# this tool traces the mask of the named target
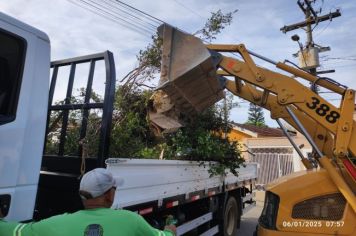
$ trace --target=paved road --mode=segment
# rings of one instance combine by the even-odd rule
[[[263,208],[264,201],[264,192],[258,192],[256,196],[256,206],[244,215],[242,217],[241,222],[240,229],[238,229],[236,236],[253,236],[253,232],[255,231],[258,219],[260,215]]]
[[[241,222],[240,229],[238,229],[236,236],[253,236],[253,232],[255,231],[257,223],[258,217],[260,216],[263,206],[259,205],[258,205],[252,209],[243,216],[242,217]]]

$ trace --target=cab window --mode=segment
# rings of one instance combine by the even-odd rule
[[[8,123],[15,120],[17,108],[18,99],[19,97],[23,71],[25,58],[26,41],[24,39],[5,31],[0,30],[0,124]]]

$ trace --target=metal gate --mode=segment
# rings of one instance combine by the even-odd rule
[[[108,156],[114,97],[115,93],[115,68],[113,54],[107,50],[106,52],[57,61],[51,63],[52,72],[52,76],[49,94],[47,127],[46,130],[46,138],[41,173],[40,174],[34,219],[38,220],[66,212],[74,212],[82,208],[82,203],[78,194],[79,182],[79,176],[84,172],[99,167],[105,167],[105,160]],[[98,137],[97,142],[93,142],[95,147],[93,156],[85,155],[82,142],[85,138],[94,136]],[[64,100],[60,103],[56,103],[54,98],[55,91],[60,89],[61,82],[68,82]],[[95,120],[99,126],[98,130],[94,135],[90,132],[90,116],[94,110],[98,110]],[[98,91],[94,84],[104,84],[103,99],[92,99],[92,94]],[[74,100],[75,83],[81,80],[83,87],[81,99]],[[55,135],[51,136],[56,138],[52,149],[49,149],[49,144],[51,129]],[[70,152],[66,150],[67,143],[74,143]],[[66,80],[66,73],[60,73],[64,71],[68,71],[68,79]],[[73,117],[72,114],[77,111],[78,116]],[[77,127],[70,120],[75,119]],[[72,131],[75,135],[70,136],[68,134]],[[103,73],[94,73],[102,70]],[[50,116],[55,113],[57,116]]]
[[[82,163],[82,158],[83,150],[80,141],[86,137],[88,133],[88,118],[91,110],[99,109],[101,115],[98,119],[100,124],[97,147],[97,153],[91,158],[85,158],[86,166],[86,171],[99,167],[105,167],[105,160],[108,156],[114,98],[115,96],[115,66],[112,52],[106,51],[101,53],[84,56],[62,60],[52,62],[51,67],[53,70],[49,94],[48,115],[47,122],[45,147],[42,165],[43,170],[79,175]],[[77,118],[82,120],[79,124],[80,128],[77,136],[75,142],[77,150],[74,154],[65,152],[66,142],[68,138],[69,120],[71,112],[81,110],[82,116]],[[57,85],[58,80],[64,78],[58,78],[59,70],[70,69],[66,95],[63,104],[54,104],[54,97],[55,90],[60,88]],[[105,74],[100,77],[101,83],[105,84],[104,97],[102,101],[94,101],[91,96],[94,91],[93,84],[95,70],[98,69],[100,62],[104,62]],[[47,139],[51,129],[51,114],[54,112],[59,112],[58,119],[52,123],[58,123],[60,132],[58,139],[58,146],[53,154],[48,151]],[[80,79],[81,74],[76,74],[79,65],[87,65],[83,79],[86,81],[86,88],[83,88],[83,100],[77,101],[73,101],[73,87],[75,82]]]
[[[251,149],[253,154],[250,158],[250,161],[259,163],[260,165],[257,182],[257,184],[263,185],[268,183],[282,176],[287,175],[294,172],[293,159],[293,155],[292,151],[288,148],[274,148],[268,149],[264,148],[262,149],[256,148]]]

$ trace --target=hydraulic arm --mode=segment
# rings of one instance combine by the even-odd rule
[[[320,167],[326,170],[330,177],[352,208],[356,213],[356,169],[355,165],[356,143],[356,123],[352,118],[354,107],[355,91],[339,84],[329,79],[325,79],[314,76],[300,69],[278,62],[278,63],[247,50],[243,44],[235,45],[204,45],[198,38],[184,33],[167,25],[162,25],[159,30],[163,38],[162,70],[160,83],[158,89],[163,90],[170,100],[169,109],[161,110],[161,116],[172,114],[167,111],[174,109],[189,115],[203,110],[212,105],[223,97],[222,91],[224,87],[235,95],[267,109],[271,111],[271,117],[278,120],[283,119],[303,134],[312,145],[315,153],[314,157]],[[296,77],[309,81],[341,95],[343,100],[338,108],[319,95],[298,81]],[[273,64],[278,68],[290,74],[290,76],[272,71],[256,65],[251,56],[256,56]],[[303,162],[307,169],[313,169],[312,165],[308,159],[302,157]],[[151,119],[155,126],[164,127],[161,123],[163,119]],[[229,53],[239,53],[242,59],[225,56]],[[154,99],[159,100],[163,96],[158,96]],[[155,104],[163,104],[156,100]]]

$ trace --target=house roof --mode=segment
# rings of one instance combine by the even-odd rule
[[[248,130],[252,132],[257,133],[257,136],[262,137],[281,137],[285,136],[282,130],[278,128],[265,127],[261,127],[250,124],[241,124],[232,122],[234,123],[232,124],[243,129]],[[294,132],[290,132],[290,131],[288,132],[292,135],[293,135],[297,134]]]

